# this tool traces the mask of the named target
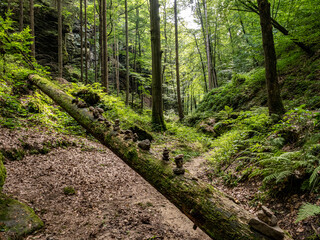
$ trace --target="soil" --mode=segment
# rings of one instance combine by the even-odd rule
[[[44,228],[25,239],[44,239],[49,240],[72,239],[161,239],[210,240],[208,236],[199,229],[193,230],[193,223],[172,204],[107,148],[92,139],[66,136],[44,130],[11,130],[0,128],[0,151],[19,153],[19,161],[6,160],[7,178],[4,188],[5,193],[27,204],[32,207],[45,224]],[[298,210],[303,202],[309,202],[320,205],[320,201],[316,194],[288,194],[287,196],[271,198],[262,203],[268,207],[275,213],[279,220],[279,226],[290,234],[294,239],[302,240],[311,235],[317,240],[316,233],[320,235],[319,218],[314,217],[299,223],[295,223]],[[259,198],[261,192],[261,180],[253,179],[232,187],[225,185],[222,179],[212,176],[212,170],[206,161],[206,155],[192,159],[185,164],[185,168],[194,176],[213,185],[225,193],[232,200],[252,213],[256,213],[260,209]]]
[[[194,240],[199,239],[207,240],[211,239],[199,229],[193,230],[193,223],[165,198],[109,150],[97,142],[88,140],[84,138],[69,137],[40,130],[11,130],[0,128],[0,150],[8,152],[17,148],[20,152],[24,151],[24,157],[18,161],[6,161],[7,177],[3,192],[32,207],[45,224],[44,228],[26,238],[30,240],[35,239],[57,240],[64,239],[174,239]],[[49,148],[44,152],[44,147]]]

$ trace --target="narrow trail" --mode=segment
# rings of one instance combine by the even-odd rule
[[[19,149],[22,145],[31,149],[40,148],[49,142],[53,146],[55,142],[63,142],[71,146],[54,147],[47,154],[27,154],[21,161],[7,161],[5,165],[7,169],[7,179],[4,188],[4,192],[31,206],[45,223],[45,227],[26,239],[45,239],[49,240],[68,239],[158,239],[210,240],[210,238],[199,229],[193,231],[193,223],[174,206],[143,179],[126,165],[109,150],[100,144],[83,138],[76,138],[33,131],[14,131],[0,128],[0,148],[8,151],[15,148]],[[72,186],[76,191],[75,195],[66,195],[63,190],[65,186]]]

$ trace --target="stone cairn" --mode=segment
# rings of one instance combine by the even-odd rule
[[[133,139],[133,134],[131,130],[125,130],[124,133],[125,137],[124,135],[124,140],[129,140]]]
[[[183,159],[184,155],[182,154],[177,155],[174,159],[175,159],[176,166],[177,167],[173,169],[173,172],[177,175],[183,175],[185,173],[185,169],[183,167]]]
[[[138,135],[139,134],[135,133],[133,135],[133,142],[137,142],[138,140]]]
[[[112,136],[118,136],[120,131],[120,120],[118,119],[116,119],[113,126],[113,131],[111,133]]]
[[[168,149],[165,147],[163,151],[163,153],[162,160],[168,162],[170,160],[169,153],[170,153]]]
[[[250,219],[249,224],[251,227],[265,235],[272,238],[273,239],[278,240],[282,240],[284,237],[284,231],[277,225],[278,221],[277,217],[274,214],[271,210],[264,206],[262,206],[260,211],[257,212],[256,217]]]

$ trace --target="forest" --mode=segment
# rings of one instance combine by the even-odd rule
[[[164,239],[203,240],[216,239],[273,239],[316,240],[320,237],[320,0],[314,0],[38,0],[0,0],[0,239],[135,239],[139,240]]]

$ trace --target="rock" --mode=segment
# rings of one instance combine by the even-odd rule
[[[257,214],[258,219],[271,226],[276,226],[278,221],[275,215],[273,213],[271,216],[267,216],[264,211],[259,211]]]
[[[146,140],[141,141],[138,143],[138,147],[142,149],[143,150],[149,151],[151,146],[150,140],[148,139],[144,139]]]
[[[270,210],[270,209],[265,206],[263,206],[261,207],[263,212],[269,217],[270,217],[275,214]]]
[[[252,228],[267,236],[272,238],[276,240],[282,240],[284,237],[284,231],[280,228],[277,226],[274,227],[270,226],[257,218],[252,218],[251,220],[250,218],[249,224]]]
[[[137,142],[139,137],[138,137],[137,133],[134,133],[133,136],[133,142]]]
[[[4,233],[5,239],[21,239],[25,236],[43,227],[44,225],[40,218],[36,215],[32,209],[26,205],[17,201],[18,200],[11,199],[4,195],[0,195],[0,222],[3,223],[5,231]]]
[[[137,126],[133,126],[135,127],[131,127],[130,129],[133,133],[137,133],[139,139],[137,140],[141,141],[147,139],[149,139],[151,142],[153,139],[153,138],[151,134],[151,133],[148,132]]]
[[[3,156],[0,152],[0,193],[5,182],[6,176],[6,169],[3,163]]]
[[[102,108],[98,107],[96,107],[97,111],[101,114],[105,112],[104,111]]]

